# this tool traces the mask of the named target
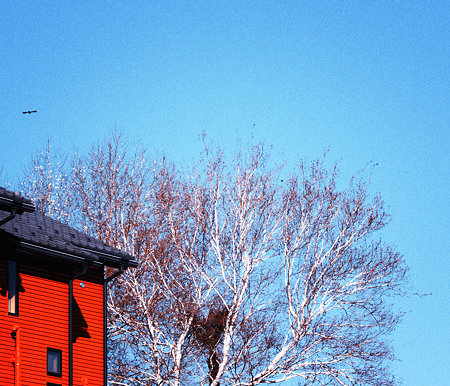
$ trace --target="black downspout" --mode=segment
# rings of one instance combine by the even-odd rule
[[[73,386],[73,281],[81,276],[85,275],[88,269],[88,265],[85,264],[82,271],[76,274],[70,279],[69,284],[69,386]]]
[[[12,207],[11,214],[9,215],[5,218],[1,220],[0,221],[0,226],[11,220],[15,218],[16,214],[16,210],[17,209],[13,208]]]
[[[103,284],[103,345],[104,351],[103,355],[104,361],[104,386],[107,386],[107,373],[108,368],[107,359],[107,283],[113,279],[120,275],[125,271],[126,267],[123,265],[121,265],[119,270],[115,272],[115,273],[104,279]]]

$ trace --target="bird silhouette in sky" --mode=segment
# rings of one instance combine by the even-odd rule
[[[22,114],[27,114],[36,113],[37,111],[38,110],[29,111],[31,110],[27,111],[23,111]]]

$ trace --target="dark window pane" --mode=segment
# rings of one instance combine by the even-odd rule
[[[62,354],[61,350],[49,348],[47,348],[47,374],[50,375],[57,376],[61,376],[61,362],[62,362],[61,358]]]
[[[8,265],[8,313],[12,315],[18,315],[18,301],[17,280],[18,275],[17,270],[17,265],[16,261],[9,260]]]

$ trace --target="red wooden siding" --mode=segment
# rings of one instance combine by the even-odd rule
[[[9,362],[15,351],[15,343],[10,334],[15,325],[19,327],[21,336],[21,386],[44,385],[48,382],[64,385],[68,384],[69,365],[68,360],[68,274],[62,275],[61,271],[54,271],[48,267],[39,267],[32,265],[20,264],[21,290],[19,290],[19,316],[8,315],[7,296],[7,261],[0,259],[0,386],[14,386],[14,366]],[[81,279],[74,282],[74,321],[73,368],[73,386],[95,385],[103,385],[103,299],[101,282],[103,274],[101,270],[90,270],[85,280]],[[47,376],[47,347],[62,350],[62,377]],[[84,282],[84,288],[80,287],[80,282]]]
[[[18,327],[20,332],[21,372],[20,380],[22,385],[45,385],[47,381],[59,384],[68,384],[68,378],[68,308],[67,283],[53,280],[47,277],[35,276],[27,273],[30,267],[19,266],[19,270],[21,281],[19,288],[19,316],[7,315],[7,297],[2,297],[0,317],[1,334],[1,341],[6,343],[6,350],[0,353],[2,364],[6,358],[14,357],[15,349],[15,343],[11,336],[11,332],[14,326]],[[55,348],[62,350],[62,377],[47,376],[47,347]],[[10,362],[8,367],[3,366],[0,373],[2,380],[2,385],[14,385],[14,367]],[[7,262],[2,261],[2,271],[7,273]]]
[[[48,382],[59,384],[68,384],[68,295],[67,284],[47,278],[34,276],[30,274],[22,273],[22,267],[18,267],[20,274],[24,291],[19,293],[19,309],[18,324],[21,331],[22,358],[21,375],[21,385],[42,385]],[[62,350],[62,377],[47,376],[47,347]]]
[[[74,334],[78,331],[83,331],[73,345],[74,373],[74,386],[88,385],[103,386],[103,288],[101,281],[103,275],[102,271],[99,278],[99,271],[95,278],[95,271],[86,277],[89,281],[81,279],[74,281],[73,291],[75,300],[81,311],[81,315],[74,311]],[[84,288],[80,287],[80,283],[84,283]]]
[[[14,384],[14,370],[13,366],[10,362],[10,358],[14,355],[15,345],[14,341],[11,336],[11,331],[15,321],[14,317],[8,315],[7,285],[8,275],[8,264],[6,260],[0,260],[0,377],[1,383],[7,386]]]

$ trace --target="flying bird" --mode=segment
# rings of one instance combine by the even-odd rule
[[[34,110],[32,111],[23,111],[22,114],[28,114],[35,113],[38,111]]]

